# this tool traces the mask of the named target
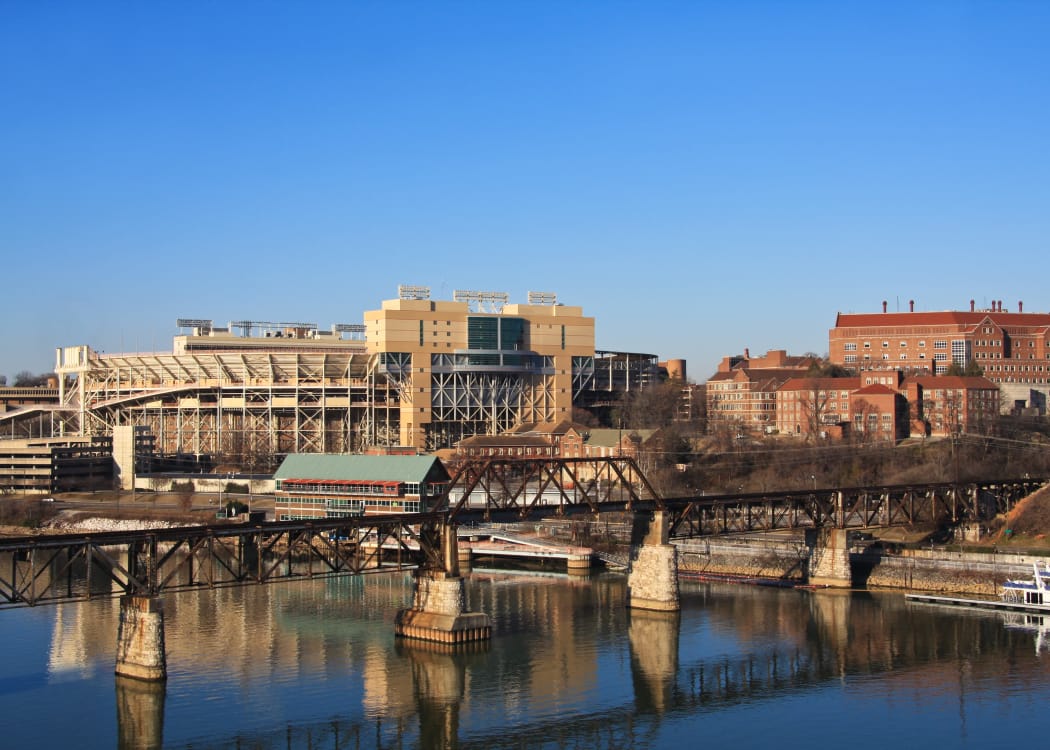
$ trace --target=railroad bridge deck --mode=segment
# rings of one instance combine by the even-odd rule
[[[1046,483],[1044,478],[1000,479],[960,484],[941,483],[670,497],[661,497],[630,459],[485,460],[463,464],[431,512],[314,520],[215,525],[123,532],[0,539],[0,608],[117,595],[153,595],[186,588],[254,584],[307,577],[366,573],[395,568],[417,567],[447,571],[449,561],[440,541],[445,529],[482,521],[516,521],[610,511],[666,513],[670,538],[792,529],[847,529],[927,523],[950,524],[987,519],[1009,511],[1016,502]]]
[[[615,510],[635,512],[627,588],[628,607],[669,613],[680,609],[676,548],[668,542],[672,537],[805,528],[821,531],[811,556],[810,579],[849,586],[849,563],[845,529],[926,522],[951,523],[993,517],[1044,483],[1031,479],[971,483],[741,494],[709,497],[661,498],[632,461],[623,459],[494,461],[490,459],[462,465],[430,512],[345,518],[23,538],[0,541],[0,608],[122,595],[116,664],[117,675],[152,681],[167,679],[162,592],[188,588],[255,584],[306,577],[355,574],[417,566],[413,607],[399,611],[393,627],[397,636],[454,645],[491,638],[491,620],[485,612],[466,612],[456,527],[475,520],[514,520]]]

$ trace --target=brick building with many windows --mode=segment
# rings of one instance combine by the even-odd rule
[[[810,356],[789,356],[785,350],[770,350],[766,355],[752,358],[746,349],[742,356],[724,357],[716,374],[708,380],[706,389],[708,426],[726,425],[750,432],[771,432],[777,427],[776,396],[778,388],[790,379],[802,376],[819,360]]]
[[[831,362],[855,371],[899,370],[920,374],[942,374],[954,363],[963,367],[973,363],[980,367],[988,379],[996,383],[1050,384],[1050,313],[1024,313],[1020,303],[1017,312],[1003,311],[999,302],[990,310],[976,310],[972,302],[970,311],[914,312],[914,305],[910,304],[911,313],[886,313],[885,304],[882,314],[839,314],[829,334],[829,358]]]
[[[908,436],[908,410],[904,395],[898,389],[879,383],[863,383],[860,377],[841,378],[796,378],[788,381],[777,390],[777,429],[780,434],[807,436],[816,435],[823,438],[839,438],[851,436],[883,441],[895,441]]]
[[[969,372],[978,367],[981,374],[1000,388],[1000,410],[1045,415],[1050,388],[1050,313],[1026,313],[1019,302],[1016,312],[1004,310],[1001,301],[995,301],[989,309],[977,309],[971,300],[969,311],[915,312],[913,302],[909,302],[909,312],[887,312],[885,301],[882,314],[838,314],[834,328],[829,330],[829,358],[831,362],[857,372],[899,371],[915,376],[944,374],[954,365]]]
[[[994,422],[1000,411],[1000,390],[996,384],[982,377],[941,376],[907,378],[902,385],[910,406],[911,429],[912,435],[948,436],[972,432],[985,433]]]
[[[998,386],[984,377],[942,376],[904,377],[901,372],[889,373],[866,373],[860,376],[843,378],[798,378],[789,380],[776,391],[776,423],[779,434],[829,438],[852,437],[894,442],[908,437],[947,436],[969,432],[986,433],[994,424],[1000,409]]]

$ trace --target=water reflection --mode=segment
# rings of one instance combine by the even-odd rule
[[[465,648],[418,642],[402,641],[397,643],[396,653],[407,660],[411,667],[414,694],[419,720],[420,746],[431,748],[457,748],[460,731],[460,707],[466,694],[467,661],[462,657],[467,651],[478,652],[479,648],[469,646]]]
[[[163,747],[163,724],[166,686],[163,682],[143,681],[116,675],[116,694],[118,749],[123,750],[152,750]]]
[[[681,614],[627,612],[624,579],[606,575],[585,579],[475,571],[467,583],[468,608],[489,611],[496,625],[492,643],[464,651],[394,640],[393,614],[411,601],[411,577],[400,574],[197,591],[165,596],[169,676],[167,689],[119,679],[116,684],[117,739],[119,747],[159,747],[164,733],[167,747],[563,747],[621,747],[695,738],[701,716],[706,729],[757,701],[770,708],[802,696],[816,707],[829,689],[872,696],[901,696],[918,705],[946,696],[960,703],[947,730],[975,738],[975,723],[961,707],[975,694],[987,704],[1020,692],[1047,697],[1048,659],[1038,653],[1049,629],[1043,618],[1007,622],[1002,615],[908,604],[900,595],[798,591],[683,582]],[[114,599],[51,607],[50,679],[102,684],[111,680],[119,604]]]
[[[1050,651],[1050,616],[1029,613],[1015,612],[1001,614],[1005,627],[1009,629],[1033,634],[1035,643],[1035,651],[1037,655],[1044,651]]]
[[[631,668],[636,705],[638,713],[663,713],[672,705],[675,680],[678,668],[680,613],[637,610],[630,613],[628,632],[631,657]]]

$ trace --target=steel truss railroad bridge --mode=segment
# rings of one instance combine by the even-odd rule
[[[0,608],[123,595],[155,596],[169,591],[414,568],[433,571],[453,571],[457,562],[450,555],[457,526],[480,521],[520,521],[614,511],[643,512],[661,511],[667,516],[671,538],[793,529],[844,529],[931,523],[948,525],[988,519],[1010,510],[1014,504],[1046,483],[1046,478],[1037,478],[712,495],[660,497],[631,458],[498,460],[489,458],[466,462],[455,471],[447,490],[430,512],[297,521],[213,525],[132,531],[0,539]]]

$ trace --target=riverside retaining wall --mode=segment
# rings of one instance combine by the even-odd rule
[[[1050,566],[1050,557],[996,551],[992,553],[963,552],[940,549],[903,549],[893,552],[869,547],[867,551],[852,552],[850,556],[853,587],[908,589],[935,593],[998,596],[1006,579],[1031,579],[1033,563]],[[810,551],[802,537],[792,538],[779,534],[775,536],[720,536],[672,541],[679,551],[678,570],[683,573],[778,579],[805,584]],[[617,541],[629,539],[627,524],[602,522],[587,524],[546,521],[536,526],[536,532],[557,536],[579,533],[581,528],[594,535]]]
[[[990,553],[958,552],[935,549],[903,550],[892,554],[871,552],[854,555],[854,581],[870,588],[898,588],[940,593],[957,593],[990,596],[998,596],[1003,582],[1008,579],[1031,579],[1034,562],[1042,568],[1050,562],[1050,557],[995,552]],[[865,579],[863,571],[870,566],[870,570]]]
[[[679,551],[679,572],[780,579],[799,582],[805,581],[808,556],[808,550],[803,540],[795,541],[721,537],[717,538],[674,541]]]

